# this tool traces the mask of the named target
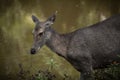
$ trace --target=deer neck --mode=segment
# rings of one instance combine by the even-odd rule
[[[51,28],[51,32],[49,33],[51,33],[51,37],[50,38],[47,42],[46,44],[51,50],[59,55],[59,56],[66,57],[67,47],[67,41],[64,35],[59,34],[55,31],[52,29]]]

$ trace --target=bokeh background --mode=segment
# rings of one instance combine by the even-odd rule
[[[79,73],[64,59],[60,57],[54,53],[48,48],[45,46],[35,55],[30,55],[30,49],[33,43],[32,30],[34,27],[34,23],[32,22],[31,15],[33,14],[37,16],[42,21],[46,20],[48,17],[55,13],[55,11],[58,11],[57,17],[55,22],[52,27],[58,32],[62,34],[64,33],[68,33],[80,28],[86,27],[90,25],[94,24],[107,18],[113,15],[119,14],[120,10],[120,0],[0,0],[0,80],[7,80],[9,76],[14,78],[19,71],[19,65],[22,65],[23,69],[31,71],[31,73],[35,73],[39,70],[43,70],[51,68],[51,66],[53,67],[52,70],[57,76],[57,80],[62,80],[64,76],[65,73],[73,78],[73,80],[77,80],[79,76]],[[51,65],[51,63],[55,64]]]

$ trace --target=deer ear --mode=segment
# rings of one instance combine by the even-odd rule
[[[47,19],[47,21],[48,21],[52,23],[54,22],[56,18],[56,14],[53,14],[52,16]]]
[[[39,20],[36,16],[32,15],[32,19],[34,23],[35,21],[35,23],[39,22]]]

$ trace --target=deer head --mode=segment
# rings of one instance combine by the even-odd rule
[[[32,19],[35,24],[35,27],[32,32],[33,34],[33,36],[34,42],[30,52],[32,53],[30,54],[35,54],[45,43],[46,45],[47,40],[49,40],[51,36],[50,29],[51,25],[54,23],[56,16],[56,14],[54,14],[45,21],[41,22],[36,16],[32,15]]]

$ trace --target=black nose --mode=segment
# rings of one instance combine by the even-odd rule
[[[33,47],[31,50],[31,54],[35,54],[36,52],[36,51]]]

